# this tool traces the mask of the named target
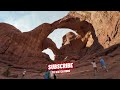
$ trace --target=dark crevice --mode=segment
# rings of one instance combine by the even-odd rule
[[[115,38],[116,34],[117,35],[119,29],[120,23],[120,19],[118,19],[118,20],[115,27],[115,31],[113,33],[113,30],[111,34],[112,38],[112,39]]]

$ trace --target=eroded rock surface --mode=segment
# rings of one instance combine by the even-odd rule
[[[68,56],[66,61],[72,61],[76,62],[79,66],[80,61],[84,61],[94,58],[92,57],[96,58],[100,56],[110,55],[114,51],[112,47],[116,47],[117,48],[119,47],[120,39],[120,12],[118,11],[70,11],[68,15],[50,24],[48,23],[44,23],[40,25],[31,31],[27,32],[22,32],[13,26],[5,23],[0,23],[0,61],[14,66],[26,68],[42,69],[46,69],[46,64],[54,63],[50,59],[49,55],[42,53],[43,50],[49,48],[52,50],[55,55],[55,61],[64,61],[67,55]],[[78,34],[77,35],[71,32],[67,33],[64,37],[63,35],[63,40],[62,47],[59,49],[57,48],[55,43],[51,39],[47,38],[49,34],[58,29],[59,28],[68,28],[76,32]],[[115,49],[117,53],[117,49]]]

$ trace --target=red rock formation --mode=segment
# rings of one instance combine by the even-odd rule
[[[43,50],[48,48],[52,50],[55,55],[59,55],[60,51],[59,53],[59,50],[56,45],[50,38],[46,38],[43,43],[42,48],[43,46]]]
[[[80,37],[81,37],[77,42],[76,39],[72,38],[74,40],[70,41],[72,40],[65,41],[67,40],[67,38],[63,40],[63,45],[60,50],[61,50],[62,54],[61,56],[57,56],[57,60],[58,58],[62,60],[67,56],[69,55],[71,58],[71,56],[75,56],[77,55],[81,57],[84,56],[83,58],[90,54],[92,58],[92,54],[96,53],[96,55],[101,55],[100,52],[105,52],[106,50],[104,49],[109,48],[113,45],[118,44],[120,43],[119,37],[120,39],[119,27],[120,29],[119,23],[120,15],[119,11],[85,11],[73,11],[75,12],[70,12],[67,16],[58,21],[52,24],[58,26],[60,28],[69,28],[77,32]],[[82,39],[83,43],[84,41],[86,36],[88,37],[87,40],[87,44],[86,42],[84,46],[87,46],[82,49],[80,49],[82,43],[80,43]],[[69,41],[74,42],[73,46],[70,46],[70,45]],[[69,43],[66,45],[64,45],[65,42]],[[74,49],[76,54],[73,53],[74,51]],[[72,53],[70,56],[71,51]],[[66,36],[62,37],[65,38],[65,37]],[[102,55],[104,55],[103,53]]]
[[[107,48],[115,44],[118,44],[120,42],[119,37],[120,37],[119,33],[120,35],[119,30],[120,21],[119,23],[120,16],[120,12],[118,11],[75,11],[77,12],[73,11],[75,12],[70,12],[69,15],[71,16],[80,18],[81,21],[85,20],[86,21],[87,21],[92,24],[96,33],[96,35],[98,38],[100,44],[105,48]]]
[[[74,59],[79,59],[80,57],[81,50],[86,47],[87,39],[89,38],[87,38],[83,40],[80,35],[75,35],[74,33],[70,32],[68,33],[64,36],[63,37],[63,45],[60,49],[61,53],[61,55],[64,57],[60,59],[64,59],[67,55],[68,57],[69,60]]]
[[[75,11],[71,12],[66,16],[61,19],[50,24],[49,23],[45,23],[37,27],[31,31],[22,33],[18,29],[11,25],[3,23],[0,23],[0,60],[15,65],[22,67],[35,68],[41,68],[45,66],[45,64],[52,63],[50,60],[49,56],[42,52],[44,49],[49,48],[54,52],[57,61],[57,59],[58,59],[62,61],[67,56],[69,56],[68,59],[79,59],[83,60],[84,59],[88,56],[92,57],[92,55],[100,55],[100,52],[104,51],[104,49],[108,48],[113,45],[118,44],[120,43],[120,28],[120,15],[119,11]],[[57,49],[55,43],[50,39],[46,37],[55,30],[58,28],[68,28],[74,30],[78,35],[71,33],[66,34],[63,38],[63,46],[59,49],[61,50]]]
[[[21,67],[26,68],[36,68],[36,69],[40,68],[44,68],[45,64],[51,63],[49,56],[46,54],[41,52],[42,50],[42,48],[38,46],[42,45],[41,44],[39,40],[40,38],[40,36],[36,34],[38,33],[42,30],[37,30],[37,28],[35,32],[32,32],[34,31],[22,33],[16,28],[11,25],[3,23],[1,23],[0,26],[0,60],[4,62],[12,64],[12,65]]]

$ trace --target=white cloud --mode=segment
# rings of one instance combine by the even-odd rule
[[[11,11],[7,12],[0,12],[2,18],[4,18],[4,22],[5,22],[9,23],[13,25],[19,29],[23,32],[25,32],[29,31],[33,29],[39,25],[43,23],[51,23],[65,16],[66,14],[67,16],[68,11]]]

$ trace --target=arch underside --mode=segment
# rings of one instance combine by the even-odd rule
[[[60,59],[57,57],[61,57],[59,58],[64,59],[66,56],[76,54],[77,55],[81,55],[79,54],[83,52],[80,51],[86,51],[82,49],[84,49],[85,48],[86,50],[86,44],[87,44],[89,37],[92,36],[93,41],[94,41],[92,46],[91,47],[95,46],[93,45],[97,45],[99,44],[98,41],[97,37],[96,37],[94,28],[93,28],[92,24],[86,21],[80,21],[80,19],[75,17],[74,17],[67,16],[63,18],[50,24],[51,28],[51,32],[50,32],[47,34],[46,35],[44,41],[43,47],[45,46],[47,47],[43,48],[43,50],[47,48],[51,49],[57,58],[55,59]],[[70,46],[70,44],[66,45],[64,45],[59,49],[57,48],[55,43],[51,40],[47,38],[48,35],[54,31],[55,30],[60,28],[65,28],[70,29],[74,31],[78,34],[75,39],[71,41],[71,42],[73,46]],[[48,46],[45,45],[47,44]],[[71,54],[70,53],[71,51]]]

